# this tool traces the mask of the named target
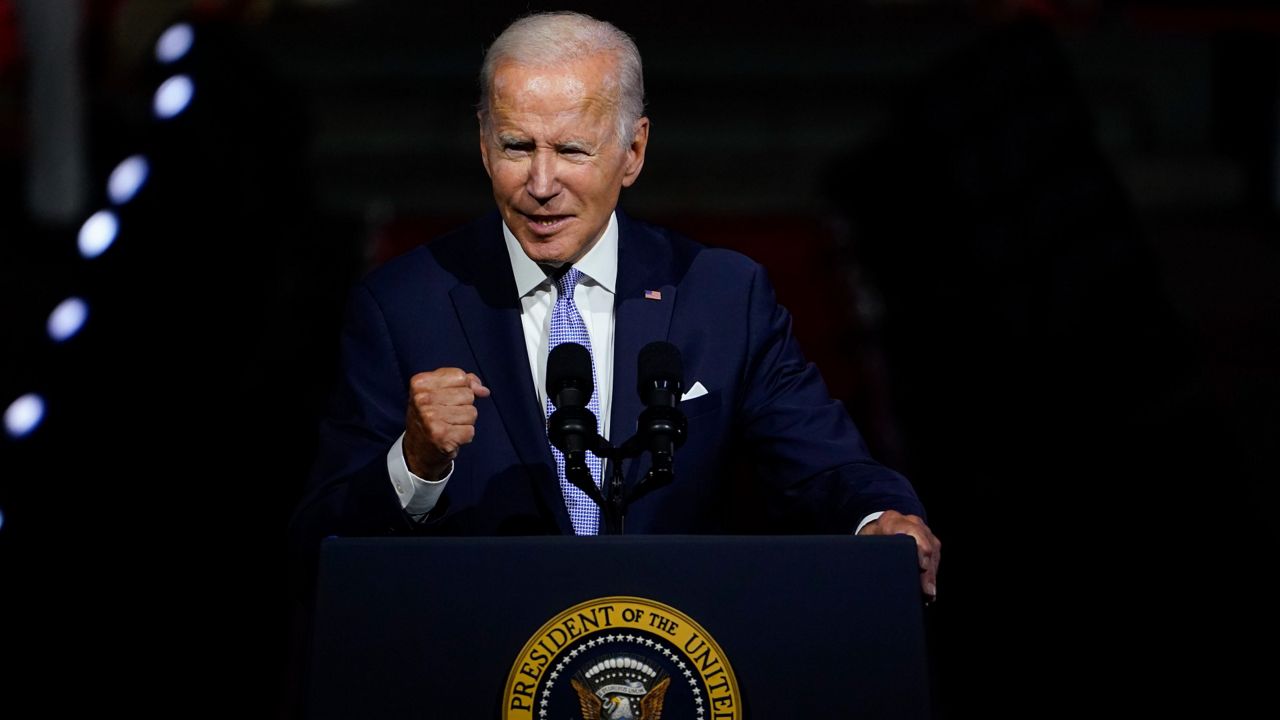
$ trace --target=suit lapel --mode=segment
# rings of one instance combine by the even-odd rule
[[[647,227],[636,223],[618,210],[619,236],[617,291],[615,299],[615,337],[611,433],[613,445],[619,445],[634,434],[638,416],[643,408],[636,389],[638,355],[643,346],[652,341],[667,339],[676,296],[676,288],[671,272],[671,247]],[[629,462],[625,478],[628,486],[634,484],[638,463]],[[660,299],[645,295],[647,291],[658,291]]]
[[[520,461],[529,473],[537,495],[553,516],[562,534],[574,534],[555,473],[555,463],[550,451],[545,430],[545,415],[540,411],[538,398],[527,365],[527,355],[521,322],[521,310],[499,226],[495,223],[481,223],[471,263],[472,272],[450,291],[450,296],[483,381],[492,393],[490,397],[514,446]]]

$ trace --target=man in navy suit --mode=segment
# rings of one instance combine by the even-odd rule
[[[593,359],[601,435],[620,440],[631,435],[642,406],[634,387],[639,349],[653,340],[667,340],[683,353],[685,392],[681,407],[688,418],[688,441],[675,455],[675,481],[631,505],[626,520],[627,533],[709,533],[742,528],[733,500],[744,492],[767,498],[767,511],[808,532],[908,533],[917,540],[923,593],[933,597],[940,544],[923,521],[923,509],[906,479],[873,461],[844,408],[830,397],[816,369],[804,361],[761,267],[738,253],[706,248],[668,231],[631,219],[615,209],[621,189],[634,184],[644,164],[649,135],[639,54],[629,37],[609,24],[573,13],[548,13],[518,20],[495,41],[484,59],[479,117],[481,154],[499,211],[384,265],[359,284],[352,295],[342,342],[343,380],[322,431],[320,457],[294,526],[313,541],[326,535],[595,533],[595,522],[583,524],[581,498],[572,498],[547,440],[545,378],[555,313],[569,313]],[[643,460],[624,465],[628,486],[645,472]]]

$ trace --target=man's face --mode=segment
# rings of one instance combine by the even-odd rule
[[[550,67],[528,67],[509,62],[497,67],[491,88],[489,128],[481,124],[481,153],[502,216],[528,256],[537,263],[572,263],[581,259],[603,232],[622,188],[633,184],[643,166],[649,120],[640,119],[634,138],[626,148],[616,137],[618,89],[605,84],[615,62],[610,55],[597,55]]]

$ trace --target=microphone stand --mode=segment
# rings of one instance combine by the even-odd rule
[[[571,464],[566,456],[565,474],[569,482],[586,494],[601,510],[603,517],[603,535],[623,535],[623,521],[625,514],[625,504],[622,498],[622,490],[624,479],[621,467],[622,454],[602,437],[597,436],[596,441],[588,451],[605,461],[614,461],[608,463],[611,468],[610,478],[602,478],[603,488],[597,487],[585,462]]]
[[[596,503],[603,516],[604,534],[623,535],[626,510],[631,503],[672,482],[674,451],[684,443],[687,433],[687,419],[678,407],[681,397],[681,362],[679,349],[664,341],[654,341],[642,348],[639,356],[640,376],[638,391],[646,407],[640,414],[637,433],[619,446],[613,446],[596,432],[597,419],[586,407],[593,390],[590,354],[581,344],[566,342],[553,348],[548,359],[547,391],[557,409],[547,421],[550,442],[563,453],[566,479]],[[624,488],[623,460],[640,457],[646,450],[652,454],[651,468],[627,495]],[[591,452],[612,467],[609,476],[597,487],[585,460],[585,452]]]
[[[597,501],[602,511],[604,527],[604,535],[624,535],[626,510],[631,498],[624,498],[624,475],[622,467],[624,459],[637,457],[642,453],[638,445],[633,449],[631,440],[616,448],[601,437],[600,444],[591,451],[605,461],[610,469],[609,477],[603,479],[604,491],[603,496]]]
[[[602,478],[603,493],[595,485],[584,462],[574,468],[572,473],[566,464],[566,477],[601,507],[605,535],[624,535],[626,511],[630,504],[673,481],[674,477],[671,465],[672,458],[669,451],[663,459],[656,458],[644,478],[639,481],[629,494],[625,493],[622,460],[638,458],[646,451],[646,434],[642,431],[635,434],[621,445],[616,447],[599,435],[588,450],[606,462],[611,469],[609,478]],[[672,447],[682,444],[687,430],[687,422],[682,412],[675,408],[660,408],[650,407],[644,413],[655,413],[676,440]],[[641,428],[651,425],[642,420]]]

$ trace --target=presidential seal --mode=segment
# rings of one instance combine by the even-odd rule
[[[643,598],[616,596],[587,601],[562,612],[542,626],[524,646],[506,681],[503,720],[740,720],[741,704],[736,678],[722,650],[701,626],[674,608]]]

